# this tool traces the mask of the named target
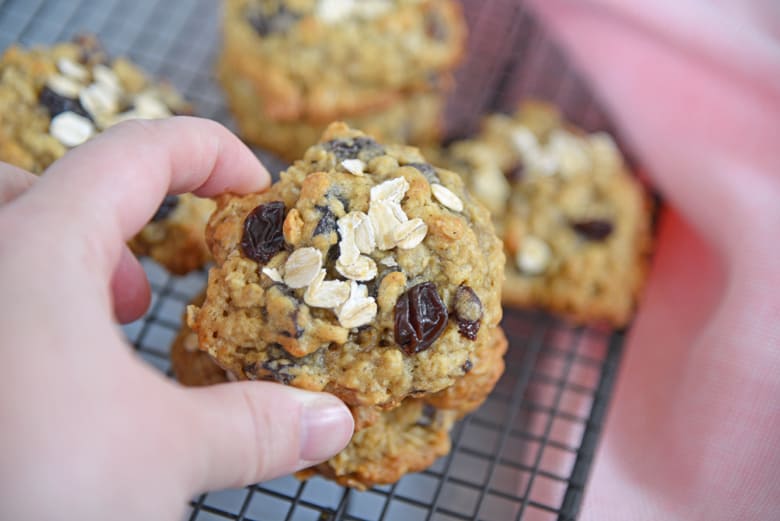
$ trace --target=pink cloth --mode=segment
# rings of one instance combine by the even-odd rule
[[[780,519],[780,5],[777,1],[634,0],[533,0],[534,8],[587,78],[670,207],[662,217],[654,267],[625,354],[606,427],[587,488],[581,520],[729,520]]]

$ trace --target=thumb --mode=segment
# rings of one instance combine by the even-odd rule
[[[339,400],[330,394],[310,392],[270,382],[242,382],[184,390],[186,403],[192,414],[195,450],[189,453],[198,455],[190,460],[192,493],[247,485],[281,476],[326,460],[344,448],[352,435],[354,423],[349,409]]]

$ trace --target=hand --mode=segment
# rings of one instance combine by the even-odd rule
[[[535,9],[589,80],[657,188],[672,208],[661,217],[654,266],[625,353],[612,406],[581,514],[582,520],[775,519],[780,505],[780,406],[780,339],[778,286],[780,282],[780,245],[776,239],[780,228],[780,157],[777,146],[780,111],[780,22],[776,2],[733,0],[718,2],[663,0],[648,2],[621,0],[534,0]]]
[[[352,434],[352,419],[347,407],[334,397],[265,382],[244,382],[197,389],[183,389],[138,359],[116,325],[114,316],[128,320],[138,316],[149,304],[149,287],[142,269],[123,244],[151,218],[165,194],[193,191],[201,196],[262,190],[269,184],[269,176],[248,149],[219,124],[192,118],[176,118],[162,122],[126,122],[67,154],[36,180],[22,171],[0,164],[0,447],[0,519],[175,519],[182,514],[188,498],[201,491],[245,485],[282,475],[330,457],[344,447]]]

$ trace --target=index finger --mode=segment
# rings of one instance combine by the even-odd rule
[[[222,125],[209,120],[187,117],[178,117],[159,121],[129,121],[111,129],[68,153],[49,168],[34,188],[19,198],[17,210],[33,212],[37,221],[46,220],[48,232],[72,241],[80,237],[89,243],[89,249],[104,252],[109,273],[118,260],[123,243],[139,231],[152,216],[166,194],[192,191],[199,195],[209,196],[224,192],[241,192],[259,191],[268,186],[271,177],[248,148]]]

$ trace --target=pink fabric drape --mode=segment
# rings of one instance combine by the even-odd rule
[[[670,207],[661,218],[655,263],[627,348],[581,514],[583,520],[729,520],[780,519],[780,3],[773,1],[635,0],[533,0],[534,9],[597,92],[598,97]]]

